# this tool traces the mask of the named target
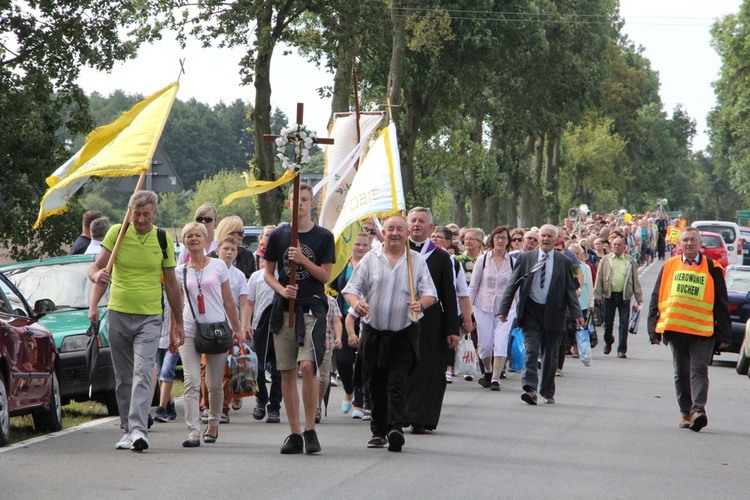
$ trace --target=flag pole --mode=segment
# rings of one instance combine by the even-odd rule
[[[115,258],[121,244],[121,243],[130,221],[130,207],[128,206],[119,234],[106,267],[107,271],[111,273]],[[138,192],[141,188],[145,180],[148,170],[148,169],[141,173],[134,192]]]

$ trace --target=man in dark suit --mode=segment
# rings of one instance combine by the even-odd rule
[[[540,240],[540,249],[519,254],[512,276],[501,300],[498,316],[502,321],[506,321],[516,292],[520,288],[517,312],[518,325],[523,329],[526,350],[524,370],[522,376],[523,392],[521,399],[531,405],[537,405],[537,386],[547,404],[555,404],[555,376],[560,345],[566,328],[566,316],[574,319],[579,326],[583,326],[584,322],[581,309],[576,296],[573,278],[572,262],[560,253],[553,251],[557,236],[557,227],[548,224],[541,227],[539,234]],[[537,361],[541,351],[542,360],[542,377],[539,385]]]

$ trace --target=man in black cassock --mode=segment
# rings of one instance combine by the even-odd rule
[[[438,295],[438,301],[424,311],[424,316],[419,322],[419,343],[420,361],[408,379],[405,425],[411,425],[413,434],[423,434],[436,428],[439,420],[446,385],[445,370],[446,350],[457,347],[459,329],[458,314],[452,262],[448,253],[435,245],[429,238],[434,229],[432,214],[428,208],[416,207],[409,212],[408,218],[411,249],[421,253],[427,264]]]

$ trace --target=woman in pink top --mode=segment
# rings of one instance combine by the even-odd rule
[[[511,309],[507,322],[501,322],[496,316],[499,309],[499,303],[511,276],[514,260],[508,254],[510,243],[510,227],[500,226],[493,230],[488,240],[489,251],[477,258],[469,287],[469,296],[473,305],[477,328],[478,342],[477,354],[484,367],[484,377],[478,381],[481,386],[496,391],[500,391],[500,379],[504,378],[504,367],[507,357],[509,336],[515,317],[515,302]]]

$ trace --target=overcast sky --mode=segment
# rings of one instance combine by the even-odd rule
[[[709,28],[714,19],[739,10],[740,0],[621,0],[621,14],[626,22],[624,30],[635,43],[643,46],[653,68],[659,72],[661,83],[660,95],[668,114],[679,103],[698,124],[698,134],[693,145],[695,150],[704,149],[708,142],[705,127],[706,114],[714,105],[715,100],[711,84],[717,77],[720,66],[719,57],[710,46]],[[116,65],[111,74],[99,73],[85,68],[78,83],[89,93],[95,90],[107,96],[116,89],[147,95],[174,81],[178,74],[180,58],[185,58],[186,74],[182,76],[178,98],[182,100],[195,99],[212,105],[222,100],[227,103],[239,99],[253,103],[254,87],[240,84],[238,64],[243,52],[239,49],[204,49],[196,42],[190,42],[184,52],[174,40],[163,40],[157,44],[141,47],[137,59]],[[305,102],[305,124],[324,136],[331,100],[319,98],[316,88],[332,84],[332,75],[294,55],[285,55],[278,47],[274,54],[271,74],[273,94],[272,103],[294,120],[296,102]]]

